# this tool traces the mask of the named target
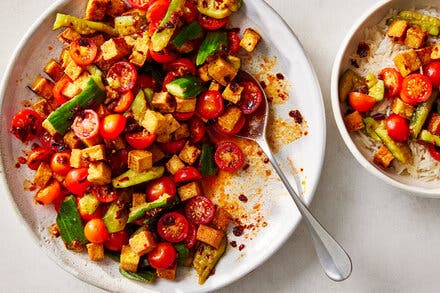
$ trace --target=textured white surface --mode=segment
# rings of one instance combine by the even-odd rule
[[[437,292],[440,284],[438,279],[440,252],[440,200],[416,198],[386,185],[362,169],[348,151],[338,133],[331,112],[329,101],[330,75],[334,56],[345,33],[360,13],[376,1],[372,0],[333,1],[317,0],[302,1],[294,0],[270,0],[269,2],[282,16],[293,29],[304,46],[316,70],[321,83],[327,110],[328,127],[327,158],[325,162],[321,183],[311,207],[314,213],[347,249],[354,261],[354,271],[350,279],[342,283],[333,283],[325,277],[314,254],[305,226],[301,225],[279,252],[262,266],[241,280],[225,288],[219,292],[415,292]],[[19,221],[6,200],[0,207],[0,230],[2,237],[0,244],[0,279],[2,283],[1,292],[103,292],[79,281],[59,268],[38,249],[24,227],[20,226]],[[0,1],[0,57],[0,67],[5,68],[7,62],[20,38],[31,24],[53,2],[49,0],[30,1],[18,0],[14,1]]]

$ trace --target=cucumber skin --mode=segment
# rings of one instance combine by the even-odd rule
[[[56,222],[60,232],[61,237],[65,244],[68,249],[72,250],[76,250],[87,242],[87,240],[84,234],[84,229],[83,224],[74,200],[73,196],[68,196],[62,203],[59,210],[57,215]]]
[[[114,233],[122,231],[125,227],[127,223],[128,217],[128,215],[125,215],[117,217],[117,216],[121,209],[117,204],[118,203],[112,203],[105,214],[103,218],[103,221],[109,233]]]
[[[154,167],[146,172],[139,173],[129,169],[129,170],[117,177],[112,180],[113,187],[118,188],[125,188],[150,181],[159,178],[163,175],[164,171],[163,165],[158,167]]]
[[[222,49],[222,48],[226,48],[228,45],[227,40],[227,36],[226,32],[208,32],[201,46],[200,47],[196,60],[196,65],[198,66],[204,63],[209,56],[216,53]]]
[[[180,33],[172,40],[172,44],[179,48],[188,41],[190,40],[194,40],[200,38],[203,34],[203,29],[201,25],[196,21],[195,21],[182,29]]]
[[[425,102],[417,106],[415,113],[414,113],[410,123],[410,130],[411,138],[415,140],[418,136],[429,115],[429,114],[432,109],[434,102],[436,101],[438,92],[433,92],[431,97]]]
[[[434,144],[438,147],[440,147],[440,136],[435,135],[426,130],[422,130],[422,131],[420,134],[420,140],[430,143]]]
[[[195,97],[200,94],[203,90],[203,86],[200,80],[196,77],[190,76],[192,77],[185,77],[174,80],[166,85],[167,91],[174,96],[185,99],[186,98],[191,98]]]
[[[383,120],[383,122],[379,124],[375,131],[378,136],[394,156],[398,160],[403,163],[407,163],[412,157],[411,151],[406,143],[399,143],[392,140],[389,136],[387,130],[385,126],[385,122]]]
[[[148,202],[141,205],[135,207],[131,209],[129,214],[127,223],[131,223],[143,217],[147,211],[157,208],[160,208],[166,206],[170,197],[169,195],[165,193],[165,194],[160,197],[156,200],[152,202]]]

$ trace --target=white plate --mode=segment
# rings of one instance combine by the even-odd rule
[[[22,100],[34,98],[33,94],[26,88],[42,70],[49,58],[57,58],[61,47],[56,39],[57,32],[53,32],[51,28],[56,12],[60,12],[82,16],[86,1],[58,1],[35,23],[19,45],[12,59],[2,84],[1,99],[1,127],[0,131],[1,153],[1,170],[0,183],[7,196],[12,202],[19,217],[27,227],[41,248],[61,267],[80,279],[109,291],[144,292],[206,292],[226,285],[249,273],[273,254],[288,238],[302,218],[279,180],[271,180],[260,193],[264,193],[260,210],[268,225],[253,236],[253,240],[237,238],[237,242],[245,244],[246,248],[241,252],[230,247],[216,268],[215,275],[211,276],[203,286],[198,285],[194,272],[190,270],[181,270],[175,283],[158,279],[152,286],[128,280],[119,275],[117,264],[109,260],[99,263],[90,262],[86,253],[76,254],[66,250],[60,239],[52,240],[46,228],[55,221],[55,212],[49,207],[35,206],[32,193],[23,190],[23,180],[32,178],[32,173],[23,167],[17,170],[14,166],[24,147],[8,131],[13,115],[22,108]],[[315,74],[298,40],[281,17],[262,0],[247,1],[241,10],[231,19],[234,25],[242,28],[251,26],[261,33],[263,41],[259,46],[258,53],[271,57],[277,56],[278,66],[273,69],[273,73],[282,72],[286,78],[292,82],[293,86],[290,90],[290,98],[285,104],[274,107],[276,116],[287,119],[289,110],[299,109],[308,123],[308,135],[293,143],[283,147],[277,156],[289,175],[289,179],[293,182],[293,177],[286,158],[290,158],[298,168],[304,168],[300,175],[305,184],[305,202],[310,203],[319,180],[322,167],[325,147],[325,116],[321,93]],[[241,177],[241,181],[249,184],[253,178]],[[230,230],[228,236],[234,239]],[[296,257],[293,251],[292,258]]]

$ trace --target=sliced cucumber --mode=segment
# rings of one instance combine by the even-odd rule
[[[370,117],[366,117],[364,120],[365,125],[365,129],[368,136],[379,142],[381,142],[381,140],[375,131],[378,126],[379,126],[379,122],[374,119],[375,118]]]
[[[125,188],[129,187],[143,183],[159,178],[163,175],[164,171],[164,166],[157,166],[159,167],[154,167],[144,172],[136,172],[130,169],[121,175],[117,177],[112,180],[113,187],[118,188]]]
[[[227,40],[227,36],[226,32],[208,32],[199,50],[196,61],[196,65],[198,66],[204,63],[209,56],[216,53],[225,48],[227,48],[228,45]]]
[[[65,244],[68,249],[76,251],[82,250],[83,246],[87,241],[84,234],[84,229],[81,218],[75,203],[73,196],[68,196],[61,204],[56,220],[57,225],[59,229],[61,237]]]
[[[203,29],[201,25],[196,21],[182,28],[182,29],[178,35],[172,40],[172,44],[179,48],[188,41],[197,39],[203,36]]]
[[[415,140],[418,136],[430,113],[437,98],[438,91],[432,93],[432,95],[429,100],[425,102],[418,105],[415,112],[412,117],[410,124],[410,130],[411,138]]]
[[[375,131],[378,136],[394,156],[398,160],[403,163],[406,163],[410,161],[412,157],[411,151],[406,143],[402,143],[396,142],[389,136],[385,125],[385,121],[382,121],[376,129]]]
[[[163,207],[167,205],[168,199],[171,197],[166,193],[160,197],[156,200],[152,202],[148,202],[137,206],[132,208],[131,209],[129,214],[128,221],[127,223],[131,223],[143,217],[147,211],[157,208],[159,208]]]
[[[435,135],[426,130],[422,130],[420,134],[420,140],[430,143],[434,144],[438,147],[440,147],[440,136]]]
[[[174,96],[180,98],[191,98],[195,97],[200,94],[203,90],[203,85],[199,78],[193,76],[187,77],[179,78],[170,82],[170,83],[166,84],[167,91]]]

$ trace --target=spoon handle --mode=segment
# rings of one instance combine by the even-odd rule
[[[348,278],[352,271],[352,263],[349,256],[339,244],[325,229],[312,214],[289,183],[285,175],[281,169],[272,153],[266,140],[257,140],[258,143],[268,158],[281,179],[286,188],[290,194],[302,216],[311,235],[313,240],[314,246],[322,267],[329,278],[335,281],[342,281]],[[299,193],[302,190],[300,182],[296,181]]]

